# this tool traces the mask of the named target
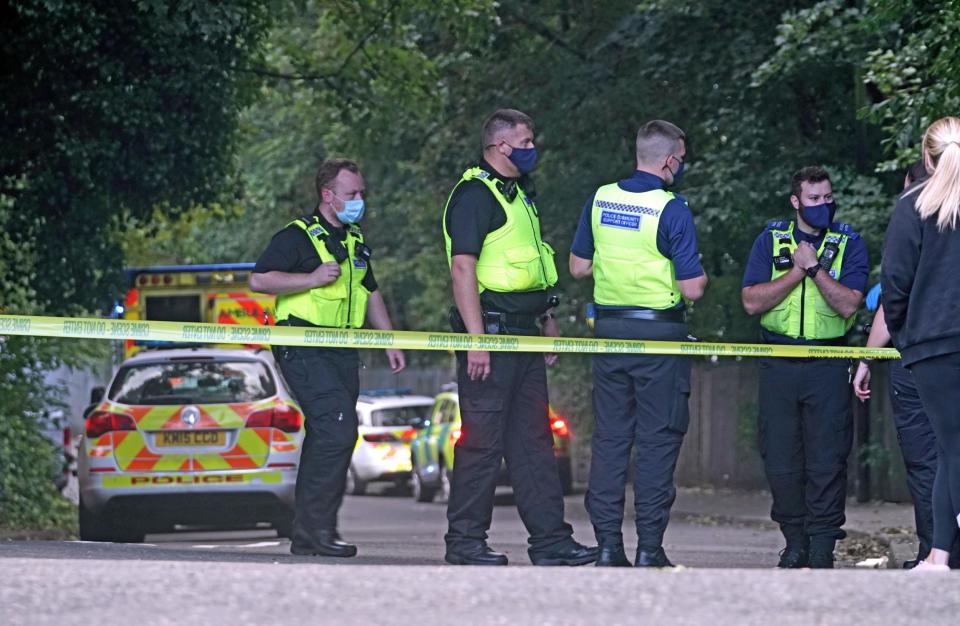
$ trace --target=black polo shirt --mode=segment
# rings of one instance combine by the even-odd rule
[[[450,197],[445,219],[446,230],[451,239],[451,256],[466,254],[479,258],[485,237],[491,232],[503,227],[506,222],[506,212],[482,180],[474,179],[458,184]],[[488,289],[479,294],[482,310],[516,314],[541,314],[549,308],[547,302],[548,290],[524,292],[496,292]],[[529,197],[533,198],[532,182],[526,175],[518,180],[504,177],[482,158],[477,166],[506,183],[517,182]]]

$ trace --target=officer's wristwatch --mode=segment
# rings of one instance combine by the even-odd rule
[[[819,262],[813,266],[805,269],[804,271],[807,276],[812,279],[816,276],[821,269]]]

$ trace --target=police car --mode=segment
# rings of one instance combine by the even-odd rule
[[[406,487],[411,475],[410,442],[416,434],[414,427],[426,421],[434,402],[431,396],[414,395],[407,389],[364,390],[357,401],[358,436],[347,478],[347,493],[354,495],[364,494],[370,482],[392,482]]]
[[[447,501],[450,490],[450,476],[453,467],[455,445],[462,435],[458,393],[455,384],[451,384],[435,398],[428,420],[419,425],[416,435],[411,443],[412,483],[412,495],[417,502],[432,502],[439,492],[442,499]],[[570,452],[570,431],[566,420],[554,411],[553,407],[548,407],[548,417],[554,441],[554,450],[564,494],[572,493],[572,476]],[[502,462],[499,484],[510,484],[505,464]]]
[[[268,350],[197,348],[140,352],[122,364],[107,389],[98,391],[86,412],[85,431],[79,449],[78,475],[80,488],[79,528],[81,540],[141,542],[146,532],[166,532],[180,525],[228,528],[270,523],[282,537],[292,532],[294,489],[303,434],[303,419]]]

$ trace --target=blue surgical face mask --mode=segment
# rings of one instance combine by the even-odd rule
[[[358,199],[354,200],[343,200],[343,210],[335,212],[337,218],[341,223],[352,224],[357,223],[363,216],[365,209],[365,203],[363,199]]]
[[[521,174],[526,174],[532,171],[536,166],[538,159],[538,155],[536,147],[524,148],[517,148],[512,146],[512,151],[508,158],[514,165]]]
[[[800,209],[800,216],[810,227],[820,230],[828,228],[833,221],[836,211],[836,202],[829,202],[816,205],[808,206],[801,204]]]

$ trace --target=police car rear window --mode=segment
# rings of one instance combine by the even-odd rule
[[[276,385],[270,372],[263,363],[252,361],[203,361],[189,362],[180,361],[168,363],[158,363],[126,366],[120,369],[110,389],[109,398],[115,402],[131,405],[209,404],[251,402],[267,398],[276,394]]]
[[[396,426],[412,426],[421,423],[427,419],[432,405],[430,404],[424,406],[413,406],[395,407],[373,411],[371,415],[372,425],[385,427]]]

